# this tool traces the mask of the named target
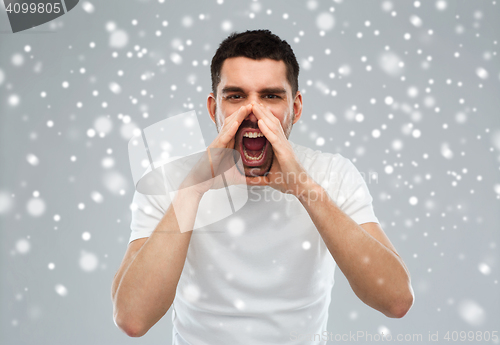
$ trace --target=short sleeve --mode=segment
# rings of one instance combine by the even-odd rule
[[[346,158],[344,169],[342,169],[342,180],[340,184],[340,190],[338,196],[337,203],[340,208],[358,224],[373,222],[379,223],[379,219],[375,216],[372,203],[373,199],[370,193],[365,180],[362,175],[350,160]]]
[[[131,206],[132,215],[131,220],[131,234],[129,239],[129,243],[140,238],[149,237],[156,227],[159,222],[163,217],[170,203],[170,198],[166,195],[147,195],[134,191],[133,200]]]

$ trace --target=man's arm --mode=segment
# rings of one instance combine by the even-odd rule
[[[126,262],[115,276],[112,287],[113,315],[116,325],[130,336],[139,337],[145,334],[169,309],[174,299],[177,286],[185,261],[192,231],[181,233],[178,222],[184,223],[188,227],[192,228],[201,197],[195,193],[185,193],[179,192],[151,235],[144,243],[127,266]]]
[[[359,225],[336,205],[324,189],[313,181],[309,181],[309,192],[301,194],[299,199],[309,214],[312,220],[337,264],[348,280],[354,292],[363,302],[387,316],[394,318],[402,318],[413,305],[414,296],[410,281],[410,275],[403,261],[377,223],[367,223]]]
[[[377,239],[343,212],[330,198],[326,191],[309,176],[304,184],[300,176],[307,173],[295,153],[283,130],[281,123],[274,115],[270,108],[256,102],[252,102],[252,109],[258,120],[258,126],[273,147],[273,163],[270,170],[266,176],[247,178],[248,183],[252,185],[267,185],[282,192],[295,195],[301,202],[306,209],[333,257],[348,280],[353,290],[360,299],[368,305],[380,311],[389,317],[400,317],[404,316],[413,303],[413,291],[411,287],[409,274],[401,258],[390,248],[379,241],[390,243],[381,236],[383,232],[371,226],[366,226],[369,231],[379,237]],[[295,177],[290,180],[289,176]]]
[[[237,184],[245,181],[245,177],[240,175],[235,164],[226,172],[230,178],[226,181],[222,179],[222,175],[214,176],[214,172],[226,166],[229,158],[234,163],[232,152],[226,149],[234,149],[235,135],[243,120],[249,115],[252,108],[247,105],[241,107],[224,120],[224,124],[215,139],[207,149],[207,154],[202,156],[179,187],[177,195],[173,199],[171,204],[151,235],[135,254],[136,245],[125,258],[112,286],[113,314],[115,324],[131,336],[139,337],[145,334],[169,309],[174,299],[177,286],[183,269],[196,216],[201,199],[207,190],[221,188],[221,181]],[[212,157],[210,153],[211,149],[215,149]]]

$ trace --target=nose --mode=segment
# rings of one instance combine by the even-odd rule
[[[253,111],[253,108],[251,112],[245,119],[253,123],[257,123],[258,121],[258,120]],[[256,99],[252,99],[252,97],[249,97],[248,99],[248,103],[245,105],[248,106],[250,104],[252,104],[252,101],[258,102],[258,100]]]
[[[257,123],[258,121],[258,120],[254,113],[252,112],[244,119],[253,123]]]

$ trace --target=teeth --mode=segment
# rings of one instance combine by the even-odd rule
[[[248,155],[246,151],[246,149],[243,145],[243,151],[246,159],[251,161],[255,161],[259,160],[263,157],[265,148],[265,146],[263,147],[261,152],[259,156],[257,157],[253,157]]]
[[[246,132],[242,135],[245,137],[254,138],[261,137],[265,136],[261,133],[263,132]]]

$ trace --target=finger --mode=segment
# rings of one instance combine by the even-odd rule
[[[257,104],[253,106],[254,112],[253,112],[256,116],[258,120],[262,120],[266,124],[270,131],[277,135],[280,135],[280,132],[284,135],[281,125],[280,121],[271,113],[269,109],[264,108],[262,105]],[[264,135],[266,134],[263,131]]]
[[[218,142],[221,147],[226,147],[226,146],[234,137],[236,133],[239,126],[235,121],[231,126],[226,126],[226,128],[219,134],[219,138]]]
[[[237,131],[243,120],[249,113],[251,108],[247,106],[242,106],[236,111],[225,119],[223,126],[217,138],[217,147],[226,147],[234,137]]]
[[[238,122],[239,126],[243,121],[249,114],[251,110],[252,109],[251,104],[249,104],[245,106],[242,106],[236,111],[225,119],[225,124],[226,122],[228,126],[231,126],[233,122]]]
[[[284,146],[283,148],[284,141],[287,141],[282,127],[280,122],[270,111],[270,109],[265,109],[268,111],[264,111],[263,105],[256,105],[252,108],[254,109],[254,113],[258,119],[258,124],[259,128],[266,138],[270,143],[273,147],[273,149],[277,155],[281,155],[284,151]],[[270,119],[272,116],[272,120]]]
[[[258,124],[259,128],[269,142],[272,146],[273,150],[276,154],[274,158],[281,159],[287,159],[284,157],[288,156],[287,152],[292,148],[289,145],[288,139],[285,136],[281,124],[276,125],[278,128],[274,131],[269,128],[268,123],[266,123],[264,119],[259,119]]]
[[[273,147],[277,145],[280,138],[269,128],[264,119],[260,119],[259,118],[258,123],[259,128],[264,135],[269,141]]]
[[[227,117],[219,135],[221,139],[220,143],[225,146],[233,139],[239,127],[243,121],[250,112],[251,108],[248,104],[247,106],[243,106],[235,112],[228,117]]]
[[[281,124],[277,117],[271,112],[269,107],[264,106],[262,103],[258,103],[254,101],[255,102],[252,102],[254,107],[260,115],[266,118],[272,123],[277,125],[281,125]],[[257,116],[256,112],[253,113]]]

